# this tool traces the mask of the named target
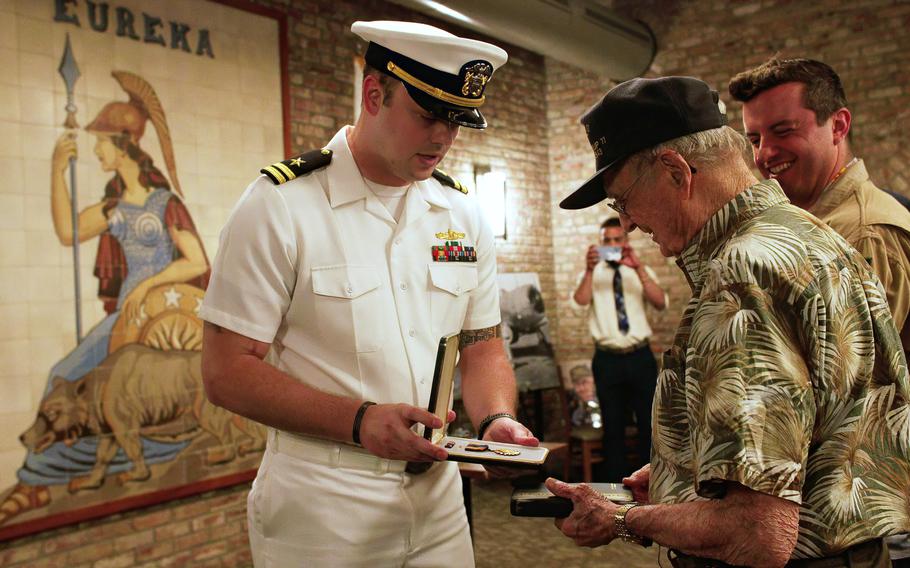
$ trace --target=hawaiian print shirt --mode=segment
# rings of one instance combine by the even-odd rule
[[[794,558],[819,558],[872,538],[910,530],[910,414],[907,363],[880,284],[860,255],[832,230],[810,214],[790,204],[777,183],[771,179],[748,188],[716,213],[677,259],[694,293],[684,312],[672,348],[665,354],[654,402],[650,497],[654,503],[674,503],[721,496],[723,479],[800,504],[800,528]]]

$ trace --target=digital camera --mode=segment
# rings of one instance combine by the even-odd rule
[[[601,260],[609,262],[619,262],[622,257],[622,247],[610,246],[598,246],[597,249]]]

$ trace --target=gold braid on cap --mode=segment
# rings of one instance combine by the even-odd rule
[[[434,87],[408,73],[394,63],[390,61],[387,64],[387,69],[397,77],[403,81],[436,98],[448,103],[468,107],[480,107],[485,101],[485,95],[478,98],[468,98],[456,96],[436,87]]]
[[[113,71],[112,75],[129,95],[131,103],[137,107],[145,109],[157,133],[170,180],[176,193],[183,199],[183,196],[177,176],[173,147],[163,108],[157,95],[151,85],[142,78],[132,73],[124,71]]]

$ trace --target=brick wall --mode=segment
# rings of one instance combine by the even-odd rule
[[[475,164],[501,170],[507,175],[507,206],[514,223],[508,224],[508,239],[499,243],[498,254],[501,272],[538,271],[551,318],[555,319],[553,266],[547,152],[545,69],[543,57],[509,45],[501,44],[510,54],[509,63],[496,75],[486,92],[489,101],[483,108],[490,127],[482,132],[464,128],[442,166],[447,172],[471,186]],[[244,523],[246,487],[238,487],[74,526],[0,544],[0,566],[116,567],[121,566],[231,566],[249,564]],[[467,37],[489,39],[409,11],[397,5],[376,0],[255,0],[256,4],[288,13],[288,32],[291,133],[293,152],[322,147],[342,125],[353,123],[353,61],[367,46],[349,31],[354,20],[399,19],[430,23]]]
[[[786,0],[726,1],[615,0],[612,4],[615,11],[648,22],[658,38],[658,53],[648,75],[689,75],[701,78],[718,90],[727,104],[730,125],[742,131],[740,103],[732,103],[725,90],[729,77],[779,52],[783,57],[812,57],[829,63],[841,75],[853,115],[853,150],[864,159],[874,181],[910,197],[910,109],[907,104],[910,93],[910,39],[905,32],[910,22],[910,3],[878,0],[847,3],[833,0],[796,2]],[[605,78],[579,72],[564,64],[547,59],[547,99],[551,146],[550,153],[555,281],[560,295],[556,306],[560,317],[557,328],[558,356],[563,359],[590,355],[590,342],[583,321],[569,310],[567,298],[583,265],[584,248],[597,237],[597,227],[609,210],[604,205],[579,212],[561,212],[556,203],[593,172],[593,158],[577,118],[614,83]],[[633,234],[632,241],[646,263],[654,267],[670,294],[670,309],[650,319],[655,330],[655,350],[667,347],[689,294],[688,287],[676,265],[662,258],[649,238]]]
[[[910,40],[903,31],[910,26],[910,3],[865,0],[849,3],[832,1],[698,2],[616,0],[613,9],[647,21],[657,33],[660,49],[651,74],[687,74],[701,77],[723,92],[729,76],[779,50],[786,56],[810,56],[828,61],[841,73],[854,113],[854,144],[876,181],[910,196],[907,99],[910,92]],[[560,359],[589,356],[590,347],[583,321],[569,309],[567,301],[583,263],[583,256],[607,210],[601,207],[579,212],[562,212],[555,204],[593,171],[593,160],[577,119],[612,83],[607,78],[594,76],[567,65],[506,45],[511,60],[491,84],[485,113],[492,126],[483,134],[464,129],[444,165],[453,175],[471,183],[473,163],[504,169],[508,176],[509,238],[498,247],[501,272],[533,271],[539,273]],[[249,563],[244,521],[245,485],[48,532],[0,545],[0,566],[235,566]],[[289,70],[291,89],[292,144],[297,151],[321,146],[340,126],[352,121],[352,60],[364,48],[348,30],[354,19],[404,18],[441,24],[380,0],[349,1],[307,0],[258,0],[259,4],[289,13]],[[633,234],[633,243],[670,292],[670,308],[652,319],[657,347],[668,344],[689,291],[676,266],[661,256],[647,238]],[[729,104],[732,125],[739,126],[739,105]],[[457,34],[479,37],[443,24]]]
[[[122,568],[164,566],[222,567],[245,566],[251,563],[245,524],[247,485],[241,485],[126,513],[113,515],[102,520],[86,522],[19,539],[0,546],[0,566],[38,568]]]

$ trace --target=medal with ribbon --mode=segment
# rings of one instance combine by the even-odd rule
[[[477,254],[474,246],[465,246],[460,239],[464,239],[465,233],[457,232],[450,229],[445,232],[438,232],[435,234],[436,238],[446,241],[444,245],[435,245],[431,247],[432,258],[434,262],[477,262]]]

